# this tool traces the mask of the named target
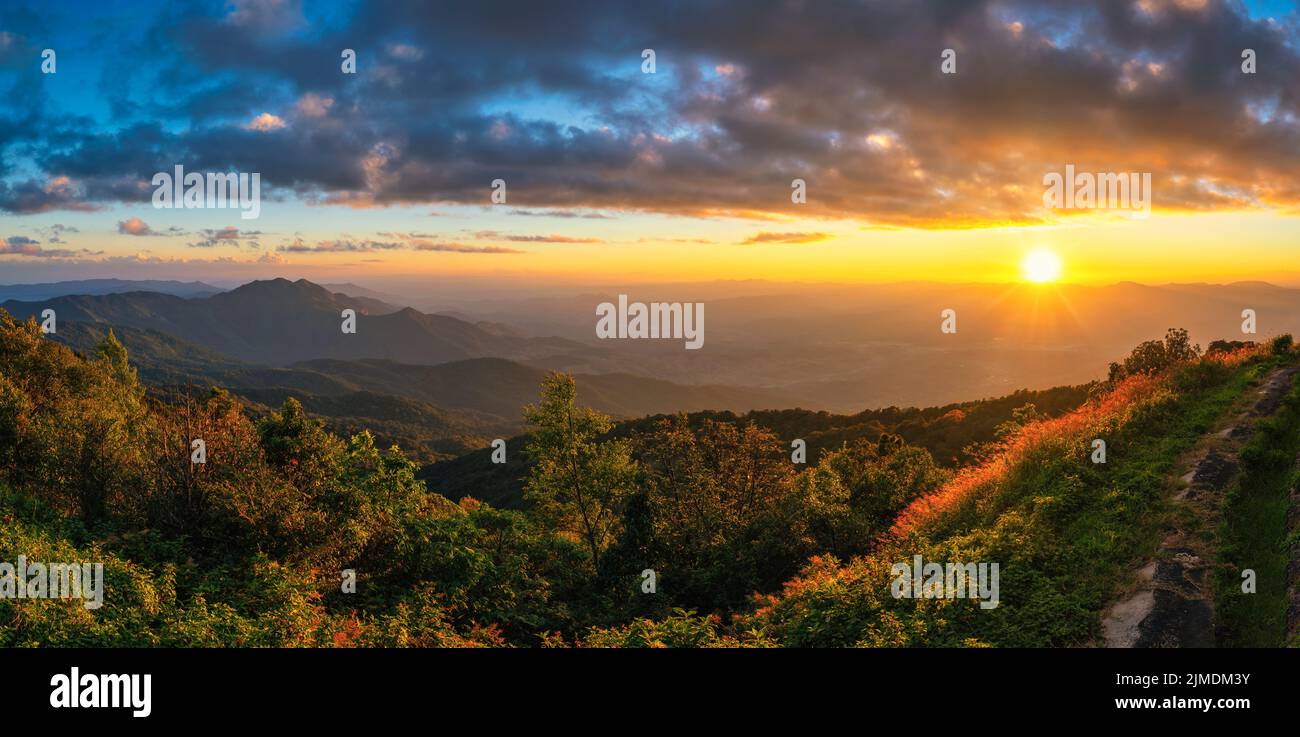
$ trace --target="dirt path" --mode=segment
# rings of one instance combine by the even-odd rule
[[[1256,390],[1254,401],[1238,413],[1217,432],[1207,435],[1181,466],[1189,469],[1181,478],[1185,486],[1174,495],[1178,523],[1163,541],[1154,559],[1136,571],[1134,588],[1103,613],[1102,626],[1105,647],[1215,647],[1212,569],[1215,555],[1213,535],[1204,533],[1215,530],[1224,492],[1237,476],[1240,450],[1253,434],[1258,420],[1276,413],[1300,366],[1275,369]]]

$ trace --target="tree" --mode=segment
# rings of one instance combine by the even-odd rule
[[[1137,374],[1152,374],[1161,372],[1178,363],[1190,361],[1197,358],[1201,352],[1200,346],[1192,344],[1187,330],[1180,328],[1169,328],[1163,341],[1156,340],[1143,342],[1135,348],[1122,364],[1114,362],[1110,363],[1108,381],[1113,382]]]
[[[625,533],[617,549],[617,558],[628,571],[652,568],[671,584],[664,596],[676,604],[707,611],[724,611],[740,605],[755,590],[769,590],[794,573],[812,550],[804,521],[805,513],[792,483],[796,473],[776,435],[752,422],[738,427],[735,423],[706,420],[697,428],[692,428],[685,414],[659,420],[652,432],[639,437],[636,447],[644,479],[643,494],[626,510]]]
[[[1293,345],[1293,337],[1289,334],[1283,334],[1275,337],[1271,342],[1271,350],[1276,355],[1286,355],[1290,353]]]
[[[1205,353],[1208,355],[1228,353],[1245,348],[1249,348],[1256,345],[1254,341],[1246,341],[1224,340],[1220,339],[1209,342]]]
[[[883,434],[876,443],[862,439],[828,455],[821,464],[836,473],[849,495],[849,504],[855,514],[862,517],[872,537],[886,528],[900,510],[915,499],[939,488],[949,477],[949,473],[937,465],[927,449],[905,444],[898,436]],[[1027,422],[1036,415],[1033,405],[1029,404],[1012,412],[1017,419]],[[861,552],[861,548],[853,551],[830,551],[844,554]]]
[[[571,376],[552,372],[543,380],[541,403],[524,407],[524,417],[534,430],[525,451],[532,464],[525,488],[525,499],[534,504],[536,513],[552,527],[578,536],[588,548],[593,569],[599,574],[602,552],[617,538],[623,505],[635,489],[637,469],[631,458],[627,440],[600,440],[613,426],[608,417],[592,409],[576,406],[576,384]]]
[[[131,388],[138,394],[142,394],[143,390],[138,384],[136,370],[130,366],[127,350],[116,337],[111,327],[106,336],[96,347],[96,353],[106,364],[111,374],[125,387]]]

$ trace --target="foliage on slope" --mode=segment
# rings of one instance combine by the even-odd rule
[[[107,333],[92,356],[79,356],[43,336],[34,322],[18,323],[0,312],[0,512],[6,523],[0,558],[43,556],[104,564],[108,578],[105,605],[92,611],[75,601],[0,601],[0,644],[17,645],[64,643],[108,645],[286,646],[615,644],[624,625],[654,622],[632,641],[685,643],[682,626],[697,610],[726,621],[756,591],[773,591],[817,552],[858,553],[899,508],[947,478],[926,453],[893,437],[847,444],[815,468],[795,469],[782,442],[758,426],[714,422],[691,428],[683,417],[663,418],[647,432],[624,438],[607,438],[610,419],[576,404],[571,377],[548,377],[540,404],[527,415],[534,429],[529,489],[536,502],[533,512],[498,510],[469,498],[454,505],[415,479],[415,465],[396,449],[380,450],[366,431],[344,439],[330,432],[293,399],[257,420],[226,392],[161,398],[145,393],[119,341]],[[661,588],[652,596],[641,592],[641,572],[657,570]],[[348,569],[357,574],[357,593],[341,592],[341,575]],[[206,463],[192,463],[193,439],[205,441]]]
[[[547,602],[551,591],[562,586],[574,546],[542,535],[527,520],[430,495],[414,477],[416,466],[395,449],[380,451],[366,432],[345,440],[331,435],[291,400],[278,412],[254,424],[226,394],[172,406],[146,399],[119,343],[109,335],[95,359],[82,358],[42,336],[33,320],[21,325],[0,314],[0,559],[104,564],[105,605],[89,610],[78,600],[1,599],[0,644],[310,646],[360,644],[454,645],[503,644],[508,634],[564,625]],[[341,594],[342,570],[354,569],[360,582],[356,595]],[[206,441],[207,463],[191,463],[192,438]]]
[[[1195,358],[1173,349],[1168,360],[1117,376],[1111,389],[1071,414],[1027,425],[1004,442],[998,453],[985,464],[962,471],[942,489],[907,506],[876,550],[843,563],[831,557],[817,557],[778,595],[762,598],[754,614],[740,621],[739,629],[791,646],[1075,646],[1089,643],[1099,634],[1100,614],[1134,564],[1152,551],[1167,507],[1167,478],[1177,456],[1195,442],[1243,390],[1279,361],[1292,359],[1258,348]],[[936,562],[999,562],[1001,603],[987,610],[968,598],[895,598],[890,591],[893,564],[911,561],[915,554]],[[1092,439],[1105,439],[1108,455],[1105,465],[1091,462]],[[1150,361],[1150,345],[1135,353]]]
[[[731,425],[741,429],[751,424],[767,430],[786,446],[796,437],[806,442],[808,464],[818,465],[825,456],[847,445],[875,441],[883,435],[898,436],[910,446],[926,449],[940,465],[951,468],[969,463],[980,456],[987,445],[1021,422],[1019,414],[1028,411],[1035,416],[1055,417],[1076,408],[1089,397],[1090,384],[1038,390],[1021,390],[1005,396],[927,408],[895,407],[867,410],[850,416],[801,409],[759,410],[741,414],[725,411],[686,412],[685,421],[696,433],[715,425]],[[490,449],[480,449],[460,457],[431,464],[422,469],[419,476],[452,500],[468,495],[508,508],[525,508],[522,490],[530,468],[522,455],[509,457],[505,465],[489,464]],[[610,430],[614,437],[645,436],[666,420],[676,421],[674,415],[655,415],[616,423]],[[511,440],[511,445],[525,443],[527,437]],[[580,400],[584,377],[578,377]]]

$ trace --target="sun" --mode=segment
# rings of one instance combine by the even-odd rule
[[[1039,248],[1027,253],[1021,264],[1023,277],[1028,281],[1041,284],[1056,281],[1062,273],[1062,261],[1053,251],[1043,248]]]

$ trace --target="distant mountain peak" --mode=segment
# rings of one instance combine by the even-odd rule
[[[294,281],[281,277],[271,279],[255,280],[244,284],[226,293],[231,295],[242,294],[282,294],[294,296],[309,295],[314,295],[332,298],[334,293],[325,288],[306,279],[299,279]]]

